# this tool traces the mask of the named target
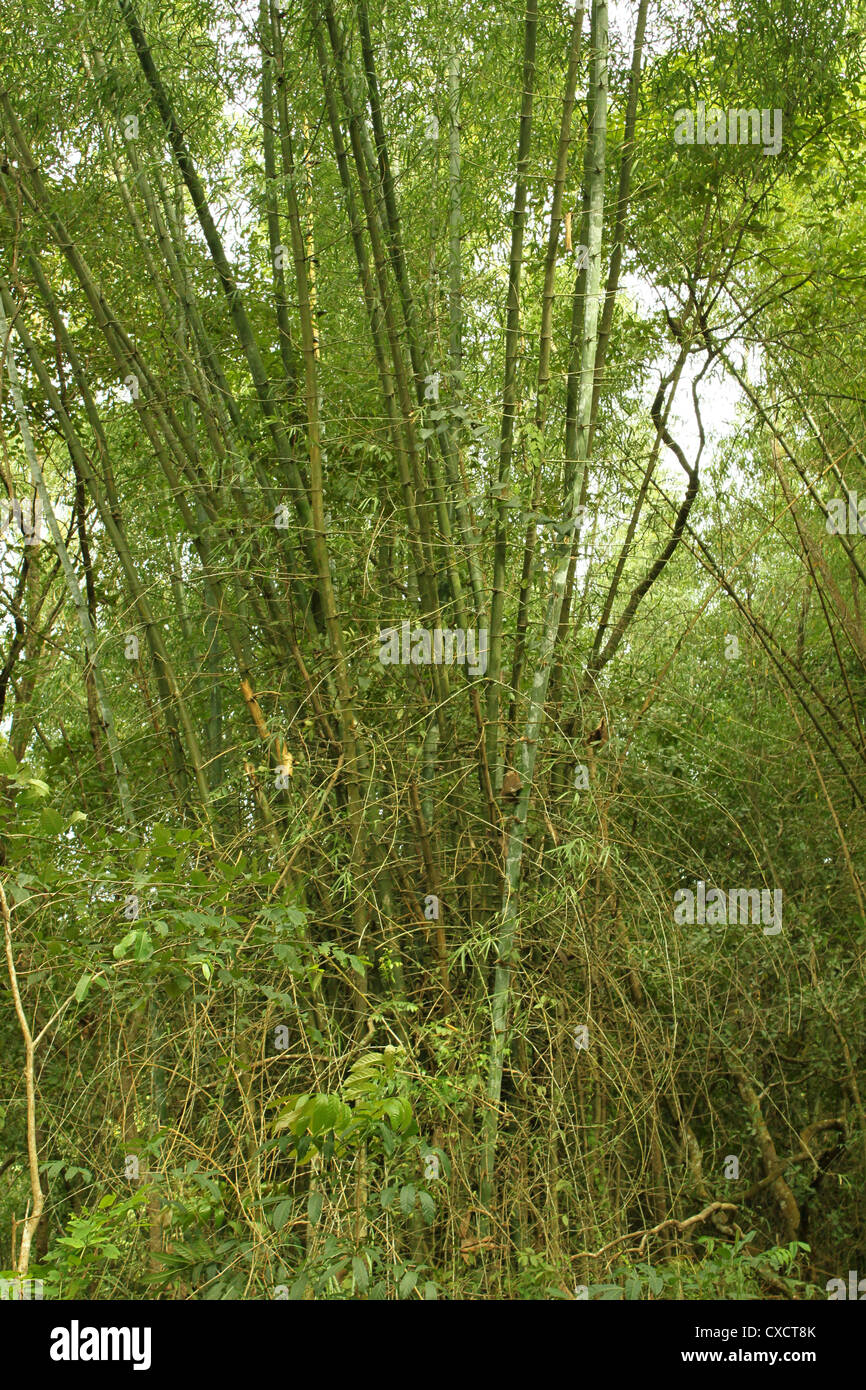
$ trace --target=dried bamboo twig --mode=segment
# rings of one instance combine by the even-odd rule
[[[643,1233],[637,1232],[618,1237],[603,1247],[597,1252],[581,1251],[574,1257],[596,1259],[620,1243],[635,1239],[641,1235],[640,1243],[636,1248],[638,1253],[643,1254],[649,1237],[656,1234],[669,1227],[673,1227],[682,1232],[704,1221],[717,1212],[724,1211],[734,1212],[738,1209],[736,1204],[716,1201],[710,1204],[700,1212],[685,1220],[669,1219],[660,1223]]]

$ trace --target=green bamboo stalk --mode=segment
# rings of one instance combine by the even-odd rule
[[[634,153],[637,110],[649,0],[640,0],[638,11],[630,72],[617,198],[617,209],[611,240],[611,251],[604,303],[600,326],[595,368],[595,379],[592,408],[592,421],[589,449],[591,453],[597,417],[603,372],[610,335],[621,270],[625,229],[629,206]]]
[[[572,142],[572,130],[577,78],[580,61],[581,41],[585,10],[582,4],[575,9],[570,37],[569,57],[554,170],[553,187],[542,296],[542,314],[539,338],[539,361],[537,382],[535,422],[538,429],[543,430],[546,418],[553,333],[553,314],[555,303],[555,283],[564,196],[569,154]]]
[[[54,237],[77,277],[94,312],[95,318],[122,372],[133,369],[143,387],[134,405],[186,526],[194,541],[226,627],[228,639],[237,663],[241,679],[251,679],[251,664],[240,629],[229,619],[229,610],[222,600],[222,586],[212,562],[208,530],[219,523],[217,500],[211,491],[209,483],[197,470],[198,458],[196,448],[123,327],[119,316],[106,299],[84,258],[61,219],[53,213],[51,199],[37,168],[32,152],[5,93],[0,93],[0,102],[34,190],[27,198],[46,217]],[[186,501],[183,485],[170,456],[176,459],[184,475],[189,479],[199,513],[195,519]],[[267,629],[268,623],[251,597],[258,621]]]
[[[549,390],[556,274],[568,158],[572,140],[572,128],[584,11],[583,4],[574,11],[570,40],[570,49],[554,173],[550,220],[543,286],[535,417],[536,429],[541,433],[545,425]],[[537,540],[537,522],[530,517],[524,538],[523,559],[515,632],[515,643],[512,666],[509,726],[513,725],[524,664],[530,593],[532,588]],[[533,513],[540,507],[541,464],[536,467],[532,499]]]
[[[418,441],[414,426],[414,409],[402,344],[394,312],[388,274],[386,236],[375,200],[375,191],[369,175],[370,162],[375,165],[366,124],[355,100],[352,78],[346,58],[345,47],[330,0],[325,0],[324,15],[335,63],[341,97],[348,117],[350,144],[363,206],[384,323],[403,426],[415,500],[424,563],[419,575],[425,614],[436,614],[438,607],[433,544],[428,505],[420,464]],[[433,666],[432,670],[438,698],[441,703],[447,694],[447,682],[436,684],[445,673],[445,668]],[[320,23],[317,3],[313,0],[311,7],[314,25]],[[410,357],[416,348],[410,335]]]
[[[291,446],[277,413],[272,391],[253,329],[245,308],[242,295],[231,270],[202,185],[131,0],[118,0],[119,7],[165,128],[177,164],[189,193],[213,263],[228,304],[229,313],[256,389],[257,402],[276,446],[280,458],[284,460],[291,484],[290,495],[301,525],[304,543],[310,562],[316,568],[312,533],[313,521],[308,497],[292,455]]]
[[[174,743],[178,741],[171,712],[175,707],[185,738],[204,812],[208,814],[209,801],[198,739],[163,640],[160,626],[153,614],[132,555],[121,517],[111,468],[106,471],[110,484],[106,496],[34,341],[20,319],[15,327],[42,388],[58,419],[71,457],[88,489],[119,561],[142,624],[151,654],[161,699]],[[53,317],[64,352],[70,362],[90,420],[103,460],[109,460],[107,443],[78,359],[49,286],[37,261],[31,255],[30,259],[41,292]],[[16,308],[5,280],[0,276],[0,303],[9,314],[15,314]],[[177,771],[185,775],[182,758]]]
[[[590,96],[593,114],[589,130],[588,229],[589,266],[584,304],[577,415],[576,466],[555,557],[553,578],[544,619],[539,658],[533,678],[524,735],[519,745],[518,768],[522,783],[514,813],[508,828],[501,924],[491,1004],[492,1030],[486,1093],[487,1105],[483,1124],[480,1195],[487,1222],[493,1197],[493,1175],[499,1124],[499,1110],[511,993],[511,976],[527,816],[532,789],[539,735],[545,718],[545,706],[572,548],[576,512],[588,461],[587,454],[599,317],[605,172],[608,77],[607,71],[608,23],[606,0],[593,0]]]
[[[313,520],[312,542],[315,555],[325,622],[335,669],[341,741],[346,762],[353,881],[356,886],[353,898],[353,919],[359,950],[366,922],[365,903],[358,887],[365,856],[364,816],[360,780],[362,760],[342,632],[337,610],[331,570],[324,507],[324,479],[319,412],[318,364],[305,239],[297,193],[297,182],[284,80],[278,80],[277,102],[284,189],[290,227],[301,330],[310,478],[310,498]],[[270,13],[270,38],[274,47],[278,77],[282,79],[284,67],[279,13],[272,3]],[[359,1019],[365,1011],[365,979],[359,971],[353,976]]]
[[[388,254],[397,286],[418,404],[423,408],[428,362],[409,276],[384,124],[366,0],[358,0],[358,19],[375,152],[371,146],[365,123],[359,119],[359,128],[370,176],[377,184],[379,218],[383,243],[387,244]],[[462,521],[459,515],[461,492],[456,456],[448,418],[438,421],[435,444],[427,443],[424,454],[442,542],[441,548],[458,622],[466,629],[467,623],[462,584],[457,566],[452,536],[451,511],[457,512],[465,553],[470,563],[470,578],[479,612],[483,590],[479,567],[472,564],[475,546],[465,507]],[[450,140],[451,199],[456,191],[459,199],[459,144],[455,165],[454,154],[456,129],[452,129]],[[439,462],[439,452],[444,460],[450,494],[448,498]],[[453,239],[450,252],[452,281],[454,273]],[[459,312],[459,294],[451,309]],[[459,281],[459,228],[457,273]]]
[[[423,405],[427,362],[427,355],[415,305],[405,254],[402,230],[386,138],[366,0],[358,0],[357,9],[363,61],[375,150],[371,145],[365,122],[359,124],[368,169],[372,178],[376,179],[382,232],[395,278],[419,405]],[[478,541],[471,524],[450,419],[439,421],[434,447],[428,444],[426,459],[435,501],[452,594],[460,623],[465,627],[467,619],[459,614],[463,606],[462,588],[452,554],[450,510],[454,511],[469,575],[477,623],[484,624],[484,585],[478,555]],[[449,150],[449,178],[459,170],[459,148],[457,166],[453,159],[455,127],[450,121]],[[449,493],[447,502],[437,462],[437,449],[444,461]],[[453,199],[455,185],[452,181],[450,195]],[[329,4],[328,13],[332,18],[333,12]]]
[[[265,202],[269,249],[274,286],[274,300],[279,338],[279,347],[287,380],[294,390],[297,384],[297,378],[288,309],[284,268],[277,249],[281,246],[277,191],[277,166],[275,148],[276,115],[274,110],[273,77],[276,56],[262,45],[262,144],[265,172]],[[268,0],[260,0],[260,24],[263,37],[270,32]]]
[[[221,419],[230,462],[237,470],[237,486],[234,477],[230,480],[231,499],[239,515],[247,525],[253,521],[249,503],[249,467],[250,461],[258,489],[271,515],[276,515],[277,496],[269,478],[260,464],[257,444],[250,436],[219,366],[218,359],[196,308],[179,216],[168,195],[158,169],[155,173],[158,192],[165,211],[166,257],[175,267],[180,298],[199,347],[203,363],[213,384],[213,399]],[[270,576],[270,559],[255,539],[255,550],[261,561],[252,570],[267,607],[270,627],[276,633],[275,650],[281,653],[290,634],[283,618],[285,606]],[[306,586],[297,573],[296,557],[287,529],[273,532],[277,537],[291,583],[298,613],[311,637],[317,641],[320,632]],[[297,391],[297,374],[292,356],[287,377],[292,398]],[[249,589],[246,577],[240,576],[244,586]],[[159,210],[154,205],[154,217],[159,218]],[[143,178],[142,188],[147,189],[147,181]],[[283,359],[286,367],[288,352]]]
[[[499,750],[504,610],[507,573],[509,503],[506,496],[512,463],[514,427],[518,396],[518,358],[520,335],[520,297],[526,212],[527,180],[532,134],[538,9],[536,0],[527,0],[524,27],[523,79],[509,265],[505,341],[505,356],[494,547],[494,568],[490,610],[489,655],[486,690],[486,741],[487,761],[495,791],[500,791],[504,765]]]
[[[462,302],[462,241],[460,111],[460,68],[458,54],[452,53],[449,58],[448,69],[449,207],[449,361],[452,384],[452,400],[458,405],[462,397],[462,365],[463,361],[462,328],[463,313]]]
[[[58,246],[74,271],[91,306],[97,323],[114,357],[121,374],[132,373],[137,377],[140,390],[135,405],[159,458],[161,446],[154,439],[154,423],[203,503],[209,506],[211,520],[217,517],[213,498],[208,498],[209,484],[197,471],[198,460],[195,445],[178,419],[168,396],[154,377],[123,326],[120,316],[108,301],[90,267],[61,218],[54,212],[52,200],[6,93],[0,93],[0,103],[32,187],[32,192],[20,185],[30,205],[44,217]]]
[[[26,414],[13,352],[11,332],[4,307],[0,301],[0,333],[13,402],[25,452],[36,489],[63,572],[65,581],[81,630],[96,693],[100,719],[108,745],[124,819],[129,827],[135,826],[135,815],[129,787],[128,776],[101,670],[98,644],[85,600],[56,518],[38,458]]]
[[[631,175],[633,168],[636,120],[648,4],[648,0],[640,0],[631,63],[617,199],[617,210],[612,236],[612,247],[597,346],[590,431],[587,452],[592,455],[603,374],[620,277],[626,224],[630,199]],[[561,651],[570,619],[576,559],[574,554],[571,560],[559,631],[558,645]],[[556,699],[560,688],[562,671],[561,657],[552,677],[551,690]],[[607,598],[612,608],[619,582],[621,570],[614,576]],[[567,419],[573,420],[576,402],[572,391],[566,405]],[[580,506],[585,502],[585,493],[579,498]]]

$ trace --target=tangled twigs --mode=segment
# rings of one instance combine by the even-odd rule
[[[683,1232],[695,1225],[704,1221],[717,1212],[725,1211],[733,1213],[738,1209],[736,1204],[716,1201],[710,1204],[699,1213],[683,1221],[669,1219],[660,1223],[643,1233],[639,1244],[636,1248],[638,1254],[644,1254],[648,1238],[670,1227],[676,1228],[679,1232]],[[641,1233],[635,1232],[618,1237],[603,1247],[597,1252],[581,1251],[574,1258],[596,1259],[618,1244],[635,1239]]]
[[[31,1245],[43,1213],[44,1197],[40,1182],[36,1138],[36,1101],[35,1090],[34,1043],[21,1000],[12,948],[11,921],[9,909],[2,883],[0,883],[0,910],[3,920],[6,960],[15,1009],[25,1048],[25,1078],[27,1113],[27,1147],[32,1199],[32,1207],[25,1219],[18,1257],[16,1273],[22,1279],[27,1277]]]

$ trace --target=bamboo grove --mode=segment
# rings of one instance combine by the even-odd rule
[[[16,0],[7,10],[0,81],[0,526],[0,898],[5,948],[0,1004],[0,1276],[41,1282],[57,1298],[811,1298],[866,1260],[863,939],[866,448],[862,8],[845,0],[631,1],[411,4],[403,0]]]

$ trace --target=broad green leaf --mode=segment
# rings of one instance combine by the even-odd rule
[[[334,1128],[340,1117],[341,1105],[339,1097],[331,1095],[318,1095],[314,1103],[310,1122],[310,1133],[317,1136],[323,1134]]]
[[[63,816],[54,808],[45,806],[41,809],[39,819],[40,825],[40,829],[51,835],[60,833],[64,828],[66,823]]]
[[[140,929],[136,935],[136,939],[134,957],[136,961],[142,961],[150,958],[153,954],[152,942],[149,932]]]
[[[12,752],[8,747],[0,748],[0,775],[9,776],[15,776],[18,772],[18,764]]]
[[[49,785],[39,778],[33,777],[28,774],[23,774],[18,777],[18,784],[25,789],[25,799],[32,800],[42,799],[50,795],[50,789]]]
[[[291,1216],[294,1204],[291,1199],[284,1199],[278,1203],[272,1215],[271,1222],[272,1228],[276,1231],[280,1231]]]
[[[369,1286],[369,1272],[365,1263],[361,1258],[356,1256],[352,1258],[352,1268],[356,1287],[358,1291],[362,1293],[366,1292]]]
[[[80,1003],[85,999],[90,988],[93,976],[88,973],[83,973],[75,986],[74,995],[75,1000]]]

